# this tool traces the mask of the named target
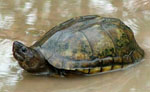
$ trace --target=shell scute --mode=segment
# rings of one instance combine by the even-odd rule
[[[121,20],[114,18],[108,18],[102,17],[95,15],[90,15],[88,16],[82,16],[74,18],[71,19],[53,28],[48,32],[45,34],[43,38],[34,45],[35,47],[39,47],[41,52],[45,57],[48,62],[55,67],[60,69],[73,70],[77,70],[88,73],[94,73],[100,71],[100,69],[103,68],[101,71],[107,71],[113,69],[121,68],[125,63],[130,64],[143,58],[144,54],[144,52],[137,44],[134,37],[132,30],[124,24]],[[133,52],[131,55],[129,53]]]

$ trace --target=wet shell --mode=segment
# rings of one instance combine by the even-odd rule
[[[110,18],[102,17],[95,15],[90,15],[88,16],[82,16],[74,18],[71,19],[53,28],[43,36],[43,38],[33,45],[34,48],[38,48],[42,53],[48,62],[55,67],[59,69],[72,70],[76,70],[85,73],[90,73],[103,72],[120,68],[122,68],[129,65],[139,61],[143,58],[144,54],[144,52],[138,45],[135,40],[132,30],[122,22],[118,19],[114,18]]]

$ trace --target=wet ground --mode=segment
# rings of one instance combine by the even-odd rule
[[[0,92],[150,92],[150,33],[150,0],[0,0]],[[119,18],[133,30],[137,41],[140,46],[144,49],[146,54],[143,62],[129,69],[122,71],[93,76],[88,77],[82,76],[77,76],[66,78],[57,78],[45,76],[35,76],[23,71],[18,65],[16,61],[12,55],[12,42],[15,40],[23,41],[22,42],[29,46],[36,41],[46,32],[51,28],[56,25],[70,18],[77,16],[83,15],[87,15],[89,14],[95,14],[108,17],[112,17]]]

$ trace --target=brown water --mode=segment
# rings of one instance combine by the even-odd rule
[[[150,0],[0,0],[0,92],[150,92],[150,32]],[[21,41],[30,46],[34,42],[52,27],[70,18],[77,16],[83,15],[87,15],[90,14],[97,14],[103,16],[120,18],[126,24],[131,27],[135,34],[136,39],[138,43],[145,51],[146,55],[143,62],[129,69],[122,71],[114,72],[100,75],[92,76],[77,76],[66,78],[57,78],[45,76],[38,76],[29,74],[21,69],[18,65],[15,59],[13,58],[11,48],[12,50],[12,43],[15,39]]]

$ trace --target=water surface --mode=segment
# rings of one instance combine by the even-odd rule
[[[150,92],[150,33],[150,0],[0,0],[0,92]],[[119,18],[133,30],[136,39],[139,45],[144,49],[146,54],[143,62],[129,69],[122,71],[87,77],[83,76],[77,76],[66,78],[57,78],[46,76],[38,76],[32,75],[24,71],[20,68],[15,60],[12,55],[12,44],[15,39],[22,42],[29,46],[33,44],[36,41],[46,32],[51,28],[56,25],[66,20],[76,16],[87,15],[90,14],[96,14],[102,16]]]

